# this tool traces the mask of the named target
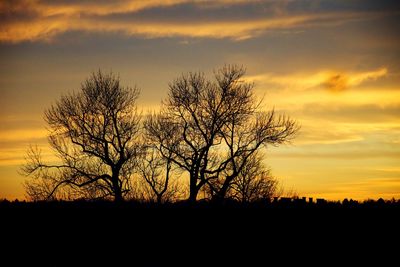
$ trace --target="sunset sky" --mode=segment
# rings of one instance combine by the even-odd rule
[[[257,95],[264,98],[264,108],[287,114],[301,123],[301,130],[292,144],[268,149],[266,161],[285,189],[292,189],[302,196],[334,199],[400,198],[400,1],[372,0],[359,0],[317,1],[311,0],[259,1],[221,0],[217,1],[153,0],[146,1],[66,0],[0,0],[0,198],[24,199],[23,178],[18,172],[30,144],[36,144],[43,149],[44,156],[51,160],[51,152],[47,146],[47,133],[42,112],[62,95],[80,88],[80,83],[94,71],[101,69],[119,74],[122,84],[130,86],[137,85],[141,90],[139,105],[144,112],[157,108],[161,100],[167,96],[168,83],[184,71],[203,71],[211,76],[213,70],[226,64],[239,64],[247,68],[246,79],[255,83]]]

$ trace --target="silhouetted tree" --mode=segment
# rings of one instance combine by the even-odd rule
[[[179,195],[179,186],[176,182],[172,181],[173,166],[172,163],[172,154],[170,153],[164,157],[160,153],[152,144],[147,144],[138,163],[138,169],[139,175],[145,182],[141,187],[145,191],[142,195],[142,199],[155,200],[159,204],[163,202],[168,202],[173,200]]]
[[[183,75],[169,84],[169,95],[158,115],[153,115],[145,124],[146,131],[163,156],[172,155],[172,162],[189,174],[189,201],[196,201],[199,190],[206,185],[209,187],[216,199],[225,198],[228,190],[235,179],[239,175],[251,156],[264,146],[281,144],[291,139],[298,129],[297,123],[285,116],[276,116],[274,111],[264,112],[260,110],[260,103],[256,99],[253,92],[254,85],[243,80],[245,71],[242,67],[234,66],[226,66],[215,72],[215,81],[208,81],[203,73],[190,73]],[[175,145],[170,145],[171,141]]]
[[[33,176],[31,180],[26,182],[25,186],[27,194],[33,199],[50,199],[57,196],[75,198],[105,198],[112,197],[116,201],[121,201],[126,193],[130,190],[130,179],[139,149],[138,138],[140,118],[136,110],[136,100],[139,94],[139,89],[122,87],[118,77],[111,73],[107,74],[98,71],[90,76],[81,86],[81,90],[64,96],[46,111],[44,117],[50,131],[48,140],[58,159],[57,163],[43,163],[39,150],[31,149],[28,153],[27,163],[21,168],[24,173]]]
[[[262,161],[262,157],[257,154],[253,154],[246,162],[236,179],[232,182],[229,189],[227,193],[228,197],[236,200],[242,202],[252,202],[260,200],[270,200],[277,192],[277,187],[278,181],[274,178],[272,176],[269,169],[266,169]]]

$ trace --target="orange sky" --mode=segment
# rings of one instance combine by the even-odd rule
[[[168,82],[183,72],[200,70],[212,75],[212,70],[226,63],[243,64],[247,69],[247,79],[255,82],[257,94],[265,99],[265,107],[286,113],[298,120],[302,127],[298,137],[289,145],[269,149],[266,162],[285,188],[297,191],[299,195],[335,199],[351,198],[355,199],[400,197],[400,30],[399,26],[400,10],[398,1],[302,1],[184,1],[70,1],[19,0],[0,1],[0,198],[23,198],[22,176],[17,173],[29,144],[36,144],[44,150],[44,157],[52,158],[46,144],[46,131],[42,116],[44,109],[64,93],[79,89],[80,83],[93,71],[99,68],[119,73],[123,84],[141,87],[140,106],[145,111],[156,108],[168,91]]]

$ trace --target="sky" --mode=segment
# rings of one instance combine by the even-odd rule
[[[257,96],[264,99],[264,108],[287,114],[299,122],[301,130],[291,144],[267,148],[265,161],[285,189],[295,191],[299,196],[318,197],[334,200],[349,198],[361,200],[371,198],[400,198],[400,22],[400,2],[395,0],[344,0],[330,1],[304,0],[264,1],[218,0],[214,1],[158,0],[139,1],[49,0],[0,0],[0,198],[24,199],[23,177],[18,171],[24,160],[29,145],[36,145],[43,150],[44,157],[51,158],[52,153],[47,146],[47,132],[42,113],[62,95],[79,89],[81,83],[94,71],[100,69],[117,73],[125,86],[138,86],[141,90],[139,105],[144,112],[158,108],[161,100],[167,96],[169,82],[182,73],[190,71],[202,71],[211,77],[214,70],[226,64],[241,64],[247,69],[246,80],[254,82]]]

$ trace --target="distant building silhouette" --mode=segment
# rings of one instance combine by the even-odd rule
[[[292,198],[288,197],[281,197],[279,202],[283,204],[288,204],[292,202]]]

